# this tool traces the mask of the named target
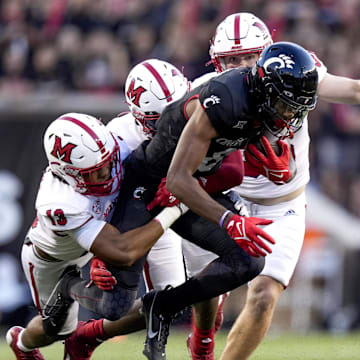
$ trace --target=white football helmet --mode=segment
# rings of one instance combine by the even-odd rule
[[[217,73],[226,70],[223,58],[228,56],[241,55],[251,53],[256,53],[260,54],[265,47],[273,43],[269,30],[262,20],[250,13],[243,12],[230,15],[218,25],[214,36],[211,42],[209,53],[211,58],[210,63],[213,63]]]
[[[71,186],[78,192],[85,195],[104,196],[112,194],[119,189],[122,171],[121,167],[120,152],[119,146],[114,137],[100,121],[94,117],[85,114],[73,113],[67,113],[59,117],[50,124],[47,129],[44,136],[44,147],[52,172]],[[95,180],[100,171],[111,171],[108,179],[104,181]],[[102,168],[110,165],[109,169],[106,170]]]
[[[165,106],[181,98],[189,89],[189,82],[177,68],[168,62],[156,59],[149,59],[137,64],[130,72],[127,78],[125,86],[125,92],[126,100],[132,114],[140,125],[142,126],[142,130],[146,136],[151,137],[154,131],[154,123],[160,116]]]

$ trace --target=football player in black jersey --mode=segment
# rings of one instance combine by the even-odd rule
[[[192,210],[179,219],[172,227],[178,234],[205,249],[215,253],[220,256],[202,272],[178,287],[146,294],[143,299],[143,309],[148,322],[148,330],[144,353],[150,359],[165,359],[165,345],[172,316],[188,305],[222,294],[239,286],[256,276],[263,266],[263,256],[272,249],[261,239],[273,242],[272,238],[256,226],[270,223],[263,219],[239,217],[228,197],[221,194],[211,196],[204,191],[195,177],[215,173],[225,156],[244,147],[253,138],[266,130],[280,136],[289,135],[301,127],[303,118],[316,104],[317,75],[314,60],[303,48],[291,43],[275,43],[266,49],[252,70],[234,69],[227,71],[194,90],[182,99],[169,105],[156,122],[156,131],[152,140],[144,143],[131,154],[126,163],[126,173],[117,211],[111,222],[122,231],[139,226],[154,215],[146,211],[143,203],[148,203],[161,179],[167,175],[166,187]],[[291,176],[288,166],[289,149],[285,147],[281,154],[267,157],[267,163],[260,165],[263,174],[275,182],[286,182]],[[161,199],[161,192],[168,191],[163,187],[159,189]]]

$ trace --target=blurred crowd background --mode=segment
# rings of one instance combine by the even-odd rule
[[[356,0],[337,1],[333,0],[294,1],[288,0],[244,0],[240,1],[230,0],[95,0],[0,0],[0,96],[6,94],[16,98],[35,93],[89,92],[100,95],[123,92],[125,79],[132,66],[145,59],[154,57],[169,61],[181,69],[190,80],[213,69],[211,65],[207,67],[209,42],[218,23],[231,13],[241,11],[250,11],[265,21],[273,35],[274,41],[285,40],[293,41],[316,53],[332,74],[360,78],[360,44],[358,38],[360,31],[360,2]],[[310,119],[312,170],[312,180],[332,198],[360,217],[360,150],[359,143],[360,125],[359,106],[331,105],[319,101],[317,109],[311,113]]]
[[[158,58],[174,64],[191,80],[207,72],[213,71],[212,65],[206,66],[209,59],[209,42],[218,23],[231,13],[243,11],[252,12],[266,23],[273,35],[274,41],[293,41],[316,53],[328,68],[328,73],[360,79],[360,21],[360,0],[315,0],[311,1],[273,0],[33,0],[0,0],[0,111],[8,105],[8,99],[21,103],[22,99],[51,94],[55,98],[84,94],[101,99],[118,99],[119,112],[124,109],[124,83],[131,68],[140,61],[150,58]],[[334,105],[319,101],[317,107],[309,116],[311,140],[311,184],[356,217],[360,216],[360,106]],[[358,291],[351,297],[360,304],[360,295]],[[33,212],[33,201],[27,201],[27,210]],[[17,239],[19,249],[22,240],[20,235]],[[36,115],[25,109],[28,117]],[[80,110],[70,107],[66,112]],[[6,243],[4,249],[8,250],[12,246]],[[2,278],[8,278],[6,270]],[[38,175],[33,182],[38,184]],[[327,263],[336,264],[330,259]]]

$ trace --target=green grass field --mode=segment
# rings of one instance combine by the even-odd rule
[[[307,336],[293,335],[268,336],[252,357],[252,360],[350,360],[360,359],[360,333],[355,333],[350,335],[339,335],[335,336],[323,334],[312,334]],[[108,342],[100,346],[95,352],[92,359],[97,360],[144,360],[145,358],[142,354],[142,345],[144,338],[144,331],[130,336],[117,339],[117,342]],[[178,331],[173,331],[170,336],[167,351],[167,360],[185,360],[189,358],[185,345],[185,341],[187,333]],[[60,342],[41,350],[46,360],[59,360],[63,359],[63,346]],[[10,360],[15,358],[5,342],[0,342],[0,360]],[[216,358],[219,358],[221,352],[224,346],[226,338],[226,333],[222,332],[216,336]]]

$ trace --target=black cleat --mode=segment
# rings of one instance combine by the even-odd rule
[[[75,266],[70,266],[66,268],[60,279],[54,288],[47,302],[43,311],[42,320],[45,333],[50,336],[54,336],[58,334],[65,322],[68,314],[68,310],[71,305],[74,301],[67,292],[68,284],[69,280],[76,278],[81,278],[79,269]]]
[[[167,339],[169,335],[169,331],[172,319],[168,317],[167,318],[157,311],[154,305],[157,300],[158,291],[153,290],[143,296],[142,300],[143,304],[142,309],[146,322],[147,329],[146,340],[144,346],[143,354],[150,360],[166,360],[166,347]]]

